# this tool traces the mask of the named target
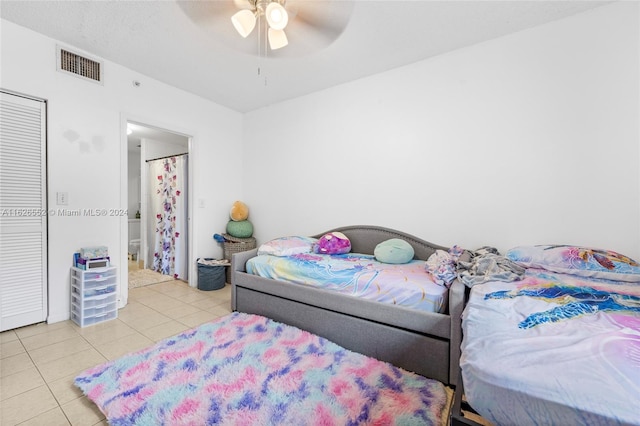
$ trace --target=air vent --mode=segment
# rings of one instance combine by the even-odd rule
[[[62,48],[58,47],[58,69],[95,82],[102,83],[102,78],[101,69],[102,63]]]

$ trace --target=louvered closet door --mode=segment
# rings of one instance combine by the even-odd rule
[[[47,224],[46,207],[46,110],[44,102],[0,92],[0,331],[11,329],[47,320],[47,275],[46,228]]]

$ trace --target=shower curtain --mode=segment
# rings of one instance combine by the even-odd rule
[[[149,161],[150,198],[148,219],[151,233],[149,245],[152,256],[151,269],[166,275],[171,275],[177,279],[187,280],[187,251],[188,247],[187,242],[187,170],[188,156],[186,154]]]

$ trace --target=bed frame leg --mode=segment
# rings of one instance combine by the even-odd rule
[[[451,412],[450,421],[450,426],[482,426],[481,424],[464,416],[463,410],[476,414],[478,414],[466,401],[462,401],[464,390],[461,371],[458,371],[457,385],[455,389],[453,405]]]

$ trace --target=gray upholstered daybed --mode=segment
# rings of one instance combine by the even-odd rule
[[[326,290],[261,277],[247,273],[245,267],[247,260],[257,255],[257,249],[233,254],[231,267],[232,301],[232,310],[266,316],[280,322],[295,326],[326,338],[348,349],[385,361],[427,377],[455,386],[458,379],[461,335],[461,316],[465,291],[463,284],[455,280],[449,290],[447,310],[444,314],[418,311],[408,308],[360,299]],[[326,232],[338,231],[345,234],[351,242],[351,252],[373,254],[377,244],[392,238],[402,238],[414,247],[416,259],[426,260],[437,249],[447,249],[402,232],[377,226],[349,226],[331,230]]]

